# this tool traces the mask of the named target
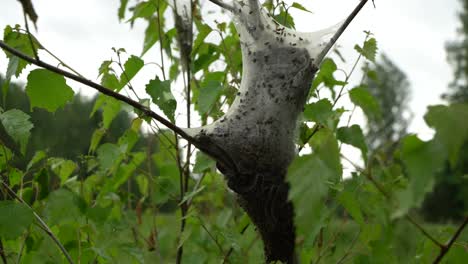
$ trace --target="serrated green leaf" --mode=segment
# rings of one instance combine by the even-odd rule
[[[304,115],[305,118],[309,121],[313,121],[322,124],[327,125],[328,123],[328,119],[332,117],[334,115],[333,111],[333,107],[329,100],[327,99],[323,99],[313,103],[309,104],[305,106]]]
[[[222,83],[223,78],[224,80],[225,72],[210,72],[205,75],[205,79],[201,82],[200,89],[196,102],[196,108],[201,115],[208,113],[212,107],[218,99],[223,88]]]
[[[21,153],[26,154],[26,147],[31,133],[30,132],[34,125],[29,121],[30,117],[29,115],[17,109],[13,109],[0,114],[0,120],[6,132],[10,135],[12,139],[20,145],[21,149]]]
[[[23,234],[33,222],[33,213],[30,208],[25,205],[11,201],[0,201],[0,237],[7,239],[15,239]]]
[[[337,138],[342,142],[353,146],[361,150],[363,156],[365,160],[367,156],[367,145],[365,141],[364,135],[359,125],[353,125],[350,127],[340,127],[337,131]]]
[[[372,119],[379,119],[381,116],[381,110],[380,106],[378,102],[374,97],[367,89],[365,86],[359,86],[357,87],[352,89],[349,93],[350,98],[353,103],[361,108],[367,117],[367,118]]]
[[[301,10],[306,12],[313,13],[307,9],[302,5],[296,2],[292,2],[294,3],[290,6],[299,10]]]
[[[334,76],[335,71],[337,71],[337,67],[335,63],[332,59],[328,58],[324,59],[322,63],[319,71],[313,81],[311,91],[312,92],[322,83],[327,87],[331,89],[334,98],[334,93],[333,87],[339,85],[344,85],[347,83],[345,82],[336,80]]]
[[[151,96],[152,100],[164,113],[171,121],[174,121],[174,115],[176,108],[177,104],[175,99],[172,93],[170,88],[171,86],[170,81],[161,81],[157,76],[156,79],[150,81],[146,86],[146,92]]]
[[[355,50],[369,60],[373,62],[375,62],[377,51],[377,42],[375,38],[371,38],[371,39],[365,41],[363,47],[358,46],[360,45],[355,45]]]
[[[113,71],[114,70],[110,67],[113,62],[112,60],[105,60],[107,61],[103,61],[100,66],[98,71],[99,73],[98,77],[102,75],[102,74],[109,73],[111,71]]]
[[[55,73],[42,69],[37,69],[30,72],[27,79],[26,92],[30,100],[31,109],[35,107],[43,108],[50,112],[55,112],[59,107],[63,107],[66,103],[72,100],[74,93],[72,89],[67,85],[64,77]]]
[[[129,83],[138,72],[142,69],[144,65],[144,61],[140,58],[136,56],[133,55],[125,62],[124,67],[124,72],[121,74],[120,79],[120,86],[119,90]]]
[[[35,54],[31,44],[31,42],[27,34],[21,33],[15,27],[15,29],[10,26],[6,26],[4,32],[4,36],[3,41],[9,46],[16,49],[29,56],[33,58]],[[21,59],[20,58],[15,71],[15,76],[18,77],[26,66],[31,63]],[[39,44],[35,38],[33,38],[34,48],[37,50],[43,48]],[[11,60],[14,56],[8,52],[4,51],[8,58]]]

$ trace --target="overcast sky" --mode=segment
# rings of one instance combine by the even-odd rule
[[[363,30],[371,30],[378,40],[379,50],[385,52],[408,76],[412,86],[412,97],[410,105],[415,117],[410,129],[424,138],[430,137],[431,133],[424,124],[422,117],[428,105],[442,103],[439,96],[446,91],[452,75],[451,70],[446,61],[445,43],[455,38],[455,33],[458,26],[457,13],[460,7],[458,0],[385,0],[375,0],[377,8],[375,10],[370,2],[338,42],[348,61],[352,61],[356,55],[353,49],[355,43],[361,43],[364,37]],[[132,31],[128,24],[118,22],[117,11],[119,0],[83,0],[79,1],[37,0],[33,2],[39,15],[37,36],[46,47],[81,73],[91,79],[96,79],[98,67],[102,61],[112,56],[111,47],[125,48],[129,54],[140,54],[142,48],[144,24],[137,24]],[[312,10],[314,14],[299,11],[294,13],[298,30],[310,31],[332,25],[342,21],[358,2],[358,0],[295,0]],[[18,0],[0,0],[0,25],[2,29],[7,25],[22,24],[23,20],[20,6]],[[154,77],[156,68],[146,67],[133,83],[134,87],[143,87],[147,80]],[[158,61],[157,51],[153,51],[144,56],[145,61]],[[7,63],[5,55],[0,53],[0,72],[5,72]],[[76,89],[89,94],[91,90],[75,83],[68,82]],[[220,10],[213,4],[206,2],[204,9]],[[351,66],[340,64],[341,69],[349,70]],[[20,80],[26,80],[27,72],[21,75]]]

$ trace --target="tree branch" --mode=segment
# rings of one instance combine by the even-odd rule
[[[234,6],[230,5],[219,0],[208,0],[218,6],[227,10],[231,12],[235,12],[235,10]]]
[[[237,171],[237,167],[230,156],[225,150],[211,142],[205,142],[202,140],[197,139],[191,136],[182,129],[156,113],[149,108],[127,97],[101,85],[85,78],[61,69],[57,67],[31,57],[14,48],[10,47],[4,42],[0,40],[0,48],[26,61],[50,71],[71,79],[90,87],[102,93],[115,99],[126,103],[143,112],[145,115],[150,117],[161,123],[174,132],[195,146],[199,149],[223,164],[225,166]]]
[[[464,221],[457,230],[453,236],[448,243],[442,247],[438,256],[433,263],[434,264],[438,264],[448,252],[454,243],[458,238],[462,232],[464,228],[468,225],[468,216],[466,216]]]
[[[353,11],[347,18],[345,21],[334,35],[327,44],[320,54],[318,56],[316,61],[321,62],[339,38],[354,19],[357,15],[362,9],[368,1],[369,0],[361,0],[361,1]]]
[[[127,97],[101,85],[91,81],[82,77],[61,69],[57,67],[31,57],[9,46],[4,42],[0,40],[0,48],[1,48],[26,61],[50,71],[71,79],[88,86],[106,95],[114,98],[118,100],[126,103],[141,111],[146,115],[156,120],[185,139],[190,142],[196,143],[195,139],[189,135],[179,127],[175,125],[168,120],[161,116],[156,113],[149,108]]]

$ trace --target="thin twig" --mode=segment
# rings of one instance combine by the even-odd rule
[[[23,13],[25,26],[27,33],[28,37],[31,47],[32,50],[35,58],[37,59],[35,60],[39,60],[39,57],[35,46],[29,29],[29,26],[27,18],[27,13],[26,8],[23,4]]]
[[[168,120],[161,116],[156,113],[149,108],[127,97],[101,85],[84,78],[71,73],[39,60],[33,58],[9,46],[4,42],[0,40],[0,47],[5,50],[22,59],[43,68],[66,77],[88,86],[95,89],[101,93],[114,98],[118,100],[126,103],[132,106],[141,111],[146,115],[156,120],[188,141],[196,145],[196,140],[189,135],[179,127],[175,125]]]
[[[327,44],[326,46],[318,56],[317,58],[317,62],[321,62],[329,51],[330,51],[333,46],[349,25],[365,5],[368,1],[369,0],[361,0],[361,1],[347,18],[345,21],[334,35]]]
[[[3,245],[1,238],[0,239],[0,256],[4,264],[7,264],[7,260]]]
[[[34,216],[39,223],[39,227],[45,231],[48,236],[52,239],[62,252],[65,257],[70,264],[74,264],[74,262],[68,252],[58,239],[53,233],[48,226],[42,219],[34,210],[34,209],[15,193],[3,180],[0,180],[0,181],[3,186],[10,194],[13,197],[26,206],[32,211]]]
[[[223,262],[223,264],[229,262],[229,260],[228,260],[233,251],[233,247],[230,247],[230,248],[227,253],[224,257],[222,264]],[[248,223],[241,231],[240,233],[242,236],[250,225],[250,223]]]
[[[437,264],[440,263],[440,262],[447,253],[458,238],[461,234],[464,229],[468,224],[468,216],[466,216],[464,221],[459,227],[453,236],[447,244],[442,247],[438,256],[433,263],[433,264]]]
[[[206,227],[203,223],[202,219],[199,217],[197,217],[199,220],[202,227],[207,233],[209,236],[214,242],[223,256],[225,255],[224,251],[222,247],[218,241],[211,233]]]
[[[235,12],[235,10],[234,6],[230,5],[219,0],[208,0],[211,2],[219,6],[220,7],[232,12]]]

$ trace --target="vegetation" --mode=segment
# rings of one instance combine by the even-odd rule
[[[118,9],[119,18],[130,23],[140,20],[148,23],[142,53],[134,56],[114,47],[114,58],[96,67],[101,83],[90,82],[61,60],[59,68],[41,60],[42,54],[50,53],[29,30],[29,26],[6,26],[0,46],[8,57],[8,70],[1,84],[3,101],[0,118],[0,258],[5,263],[257,263],[281,260],[288,263],[465,263],[468,256],[468,233],[463,231],[468,222],[466,202],[468,144],[468,101],[451,100],[449,105],[430,106],[424,120],[436,131],[434,137],[426,142],[406,132],[408,85],[405,76],[387,57],[377,60],[377,41],[370,32],[365,32],[364,41],[355,46],[358,57],[352,69],[343,71],[333,59],[324,57],[336,38],[316,54],[305,50],[319,43],[304,45],[261,43],[262,47],[251,52],[262,52],[270,45],[301,63],[311,63],[299,69],[282,61],[273,65],[268,54],[249,54],[246,33],[258,42],[253,28],[264,23],[269,16],[276,19],[273,31],[294,36],[294,19],[288,11],[292,8],[309,11],[297,2],[289,6],[279,0],[266,1],[263,7],[270,15],[261,17],[254,0],[244,5],[213,0],[203,4],[197,1],[169,3],[163,0],[133,1],[121,0]],[[254,118],[267,116],[266,109],[273,109],[276,116],[291,114],[290,123],[298,128],[297,137],[287,136],[301,152],[288,160],[288,149],[262,149],[257,146],[289,146],[277,133],[291,129],[287,125],[275,127],[275,121],[255,124],[259,130],[239,135],[227,143],[218,138],[220,131],[204,133],[199,129],[182,129],[175,125],[176,120],[190,128],[195,123],[229,122],[229,113],[252,112],[231,116],[234,126],[221,134],[247,128]],[[239,101],[262,97],[247,96],[246,92],[256,92],[244,84],[261,79],[262,66],[277,71],[261,90],[302,88],[300,95],[281,94],[278,102],[265,100],[248,109]],[[159,69],[141,94],[130,82],[149,61],[144,55],[150,48],[160,51]],[[204,7],[213,3],[233,13],[240,8],[239,23],[205,21]],[[99,96],[89,101],[73,93],[66,79],[73,79],[99,91]],[[363,166],[358,165],[341,149],[344,143],[360,151]],[[348,123],[355,109],[361,109],[367,119],[367,127]],[[23,12],[34,22],[37,18],[30,1],[23,0]],[[23,93],[11,80],[23,73],[28,75]],[[352,74],[362,74],[362,81],[354,87],[348,82]],[[456,208],[438,206],[446,193],[458,198],[445,200]],[[343,163],[353,168],[350,178],[343,177]],[[299,107],[293,100],[305,101],[303,112],[285,108]],[[186,96],[183,106],[174,99],[180,91]],[[342,97],[349,97],[351,104],[339,107]],[[356,66],[364,62],[363,73],[355,73]],[[250,141],[252,134],[268,143]],[[351,19],[367,1],[360,2]],[[24,71],[27,65],[39,66],[31,71]],[[344,79],[337,78],[337,72],[346,72]]]

